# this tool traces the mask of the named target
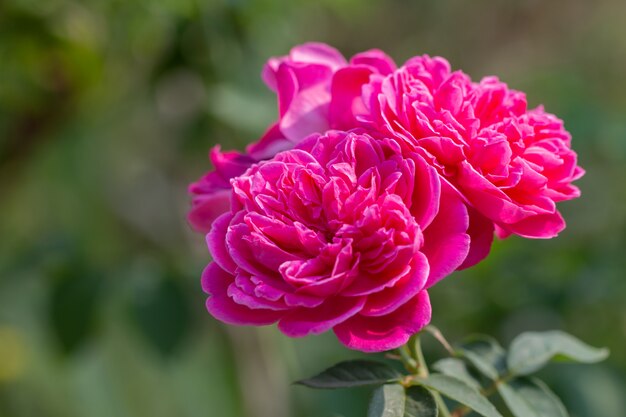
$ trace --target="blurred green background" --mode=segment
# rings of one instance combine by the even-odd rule
[[[207,151],[215,143],[238,149],[259,136],[276,115],[274,98],[258,77],[266,58],[284,54],[295,44],[311,40],[330,42],[347,55],[378,46],[400,62],[415,54],[443,55],[475,78],[496,73],[512,87],[526,91],[531,105],[542,104],[565,120],[587,175],[579,182],[584,197],[560,206],[569,225],[559,238],[544,242],[513,238],[497,243],[487,261],[470,271],[455,274],[433,289],[434,321],[452,341],[473,332],[489,333],[506,343],[523,330],[563,329],[594,345],[611,347],[611,360],[596,366],[555,365],[543,374],[575,417],[620,417],[626,409],[626,85],[626,3],[622,0],[519,1],[455,0],[289,0],[133,0],[5,0],[0,2],[0,417],[284,417],[365,416],[368,390],[324,392],[291,386],[290,382],[357,354],[343,349],[331,334],[296,340],[285,338],[274,328],[229,328],[207,315],[198,276],[209,259],[202,235],[192,233],[184,220],[189,201],[185,186],[209,168]],[[425,348],[431,359],[443,353],[429,340]]]

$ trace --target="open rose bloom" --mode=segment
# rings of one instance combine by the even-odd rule
[[[258,142],[251,144],[244,153],[211,151],[214,169],[189,188],[194,197],[189,219],[196,230],[208,232],[207,241],[213,260],[203,272],[202,287],[209,295],[206,306],[213,316],[232,325],[265,325],[275,323],[287,336],[298,337],[333,330],[343,345],[363,351],[382,351],[399,347],[431,320],[431,309],[427,289],[454,271],[474,265],[488,254],[495,230],[500,238],[513,234],[534,238],[552,238],[566,226],[554,203],[578,197],[580,191],[571,183],[583,174],[570,147],[570,138],[561,121],[541,108],[528,111],[524,95],[490,76],[477,83],[460,71],[452,72],[444,58],[416,57],[399,67],[383,53],[375,50],[358,54],[348,61],[335,50],[323,44],[306,44],[293,49],[289,56],[270,59],[263,72],[264,80],[277,95],[279,118]]]
[[[472,206],[495,223],[499,236],[504,237],[512,233],[531,238],[550,238],[556,236],[566,226],[556,207],[556,202],[579,197],[579,189],[570,183],[585,173],[577,164],[576,154],[570,149],[570,136],[559,119],[539,108],[528,111],[524,94],[510,89],[495,77],[486,77],[477,84],[461,71],[451,72],[448,62],[442,58],[423,56],[410,59],[404,66],[388,75],[371,74],[360,87],[337,91],[336,101],[358,103],[353,106],[353,119],[336,120],[335,127],[363,125],[396,139],[409,151],[418,150],[438,169],[439,173],[458,189]],[[355,69],[345,69],[343,77],[347,78],[363,76]]]

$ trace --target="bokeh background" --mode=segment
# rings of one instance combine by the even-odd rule
[[[565,120],[587,175],[579,181],[583,198],[560,205],[569,225],[558,239],[536,242],[515,237],[496,243],[489,259],[475,269],[454,275],[433,289],[434,321],[452,341],[472,332],[491,333],[504,343],[523,330],[563,329],[595,345],[611,347],[611,359],[597,366],[555,365],[543,374],[575,417],[621,417],[626,409],[626,30],[626,3],[622,0],[570,1],[352,0],[133,0],[0,0],[0,417],[312,417],[365,415],[368,390],[322,392],[289,385],[293,381],[355,354],[341,347],[331,334],[296,340],[287,339],[274,328],[236,329],[219,324],[206,313],[198,276],[209,259],[202,236],[191,232],[184,218],[189,204],[185,186],[209,168],[207,150],[216,143],[236,149],[257,138],[276,117],[275,100],[259,79],[262,64],[269,56],[285,54],[295,44],[311,40],[330,42],[347,55],[374,47],[382,48],[399,62],[417,54],[442,55],[475,78],[496,73],[512,87],[526,91],[531,105],[542,104]],[[427,356],[438,357],[442,350],[427,340]]]

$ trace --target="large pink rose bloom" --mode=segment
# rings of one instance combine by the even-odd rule
[[[189,191],[193,196],[191,209],[188,218],[192,226],[200,232],[207,232],[215,218],[229,208],[230,178],[240,175],[255,162],[271,158],[278,152],[292,148],[303,139],[313,133],[322,133],[330,128],[330,115],[340,119],[342,113],[349,114],[350,108],[346,106],[346,111],[329,110],[331,98],[331,83],[336,72],[343,68],[351,68],[369,73],[388,74],[396,69],[393,61],[380,51],[376,50],[367,51],[356,55],[348,62],[336,49],[322,43],[308,43],[293,48],[288,56],[271,58],[264,67],[262,77],[268,87],[277,94],[279,118],[267,131],[260,140],[247,146],[245,153],[231,152],[221,153],[218,146],[211,151],[211,160],[215,168],[189,187]],[[355,85],[355,81],[346,80],[344,87],[348,88],[350,84]]]
[[[367,126],[396,138],[410,151],[417,149],[438,169],[439,173],[454,185],[480,213],[494,222],[501,238],[511,233],[532,238],[550,238],[558,234],[566,225],[556,207],[555,202],[572,199],[579,196],[579,189],[571,184],[585,173],[577,164],[577,158],[570,146],[571,136],[564,128],[561,120],[539,108],[528,110],[524,94],[511,89],[494,77],[487,77],[475,84],[461,71],[452,72],[446,59],[423,56],[410,59],[404,66],[388,76],[372,74],[362,83],[349,89],[337,88],[333,100],[338,103],[353,102],[352,113],[334,121],[333,128],[344,128],[346,124]],[[343,74],[346,79],[364,80],[363,76],[351,69],[344,69]]]
[[[212,315],[227,323],[242,325],[264,325],[278,322],[279,329],[288,336],[297,337],[333,330],[341,342],[350,348],[365,351],[381,351],[399,347],[429,322],[432,313],[426,289],[462,265],[470,250],[470,238],[467,233],[469,218],[466,206],[455,190],[440,179],[435,169],[416,153],[402,153],[397,141],[371,137],[361,132],[331,131],[322,136],[314,134],[292,150],[279,153],[273,159],[254,165],[242,175],[232,180],[233,188],[231,210],[217,219],[206,239],[214,261],[203,272],[203,289],[210,294],[206,306]]]

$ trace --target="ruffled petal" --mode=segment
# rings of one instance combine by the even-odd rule
[[[379,352],[394,349],[405,344],[412,335],[418,332],[430,322],[431,316],[431,309],[429,297],[427,291],[421,291],[418,295],[393,312],[385,316],[371,317],[357,315],[337,325],[333,329],[339,341],[349,348],[366,352]]]
[[[229,252],[226,241],[227,230],[233,217],[232,213],[224,213],[213,222],[210,232],[206,235],[206,243],[213,259],[222,269],[234,275],[237,266],[236,264],[232,259]]]
[[[231,189],[225,189],[224,190],[216,191],[196,199],[188,215],[188,221],[197,232],[207,233],[209,232],[214,221],[223,214],[230,210]]]
[[[388,75],[397,69],[395,62],[386,54],[382,51],[377,49],[373,49],[357,54],[350,59],[350,64],[370,67],[372,69],[376,72],[382,75]]]
[[[430,272],[426,285],[427,289],[459,267],[467,257],[470,246],[470,238],[467,232],[469,224],[469,218],[466,206],[456,191],[448,183],[443,183],[440,208],[438,215],[424,232],[424,246],[421,250],[429,260]]]
[[[485,258],[489,254],[494,237],[494,225],[492,221],[483,216],[476,210],[469,206],[467,208],[469,216],[469,227],[467,232],[470,237],[470,245],[469,252],[465,260],[457,269],[464,269],[473,266]]]
[[[301,337],[310,334],[320,334],[343,322],[358,313],[362,308],[366,301],[365,297],[336,297],[327,299],[324,303],[314,308],[304,309],[304,308],[293,310],[282,318],[277,327],[286,335],[292,337]]]
[[[367,67],[347,67],[337,71],[334,75],[331,87],[331,100],[329,110],[329,115],[330,127],[334,129],[348,129],[353,128],[358,125],[357,117],[366,113],[365,105],[362,99],[361,89],[369,80],[369,78],[372,73],[372,69]]]
[[[235,303],[227,294],[227,288],[234,282],[234,277],[222,269],[215,263],[211,263],[205,269],[202,276],[202,287],[204,291],[210,295],[206,302],[206,306],[209,313],[217,319],[229,324],[242,325],[266,325],[274,323],[281,317],[282,313],[276,311],[264,309],[251,309],[243,305]]]
[[[425,255],[421,253],[417,253],[407,273],[393,286],[386,288],[379,292],[369,295],[366,304],[360,314],[364,316],[381,316],[389,314],[399,308],[423,290],[429,275],[429,267],[428,260]]]

